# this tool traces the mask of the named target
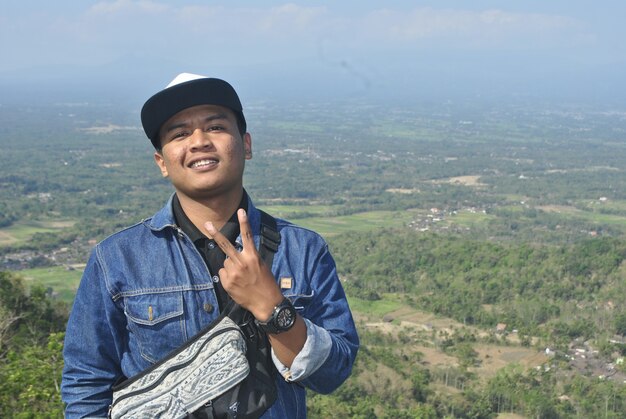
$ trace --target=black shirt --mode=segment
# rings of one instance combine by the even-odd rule
[[[176,194],[173,199],[173,210],[176,223],[195,245],[207,265],[212,276],[219,305],[221,312],[230,298],[220,283],[218,273],[223,266],[226,255],[219,247],[214,240],[208,238],[192,223],[184,212]],[[220,231],[233,245],[237,247],[236,240],[240,233],[240,228],[236,212],[236,210]],[[248,199],[247,194],[245,190],[238,208],[247,209]]]

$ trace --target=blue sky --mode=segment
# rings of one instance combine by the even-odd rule
[[[550,97],[581,100],[624,100],[626,96],[626,1],[611,0],[403,1],[338,0],[334,1],[198,1],[132,0],[72,1],[25,0],[5,3],[0,10],[0,93],[7,97],[35,90],[52,96],[76,93],[119,99],[138,100],[165,84],[179,72],[187,71],[224,78],[254,97],[334,98],[341,97],[427,98],[508,96],[513,97]]]

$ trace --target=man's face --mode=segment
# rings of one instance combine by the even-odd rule
[[[247,132],[242,138],[237,127],[236,117],[232,111],[225,107],[210,105],[199,105],[181,111],[164,123],[159,132],[162,150],[155,152],[155,160],[164,177],[169,177],[178,194],[197,200],[207,199],[230,193],[239,193],[243,183],[243,173],[246,160],[251,158],[251,137]]]

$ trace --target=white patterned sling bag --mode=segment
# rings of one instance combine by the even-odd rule
[[[121,387],[115,388],[109,417],[116,419],[125,417],[140,418],[182,418],[199,409],[243,380],[248,374],[250,369],[246,357],[246,342],[240,329],[228,316],[221,316],[218,320],[162,362],[156,364],[139,375],[122,383]]]

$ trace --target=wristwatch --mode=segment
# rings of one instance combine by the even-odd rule
[[[267,333],[274,334],[278,334],[287,331],[292,328],[296,320],[296,311],[290,300],[285,297],[277,306],[275,306],[269,319],[265,322],[256,321],[258,326]]]

